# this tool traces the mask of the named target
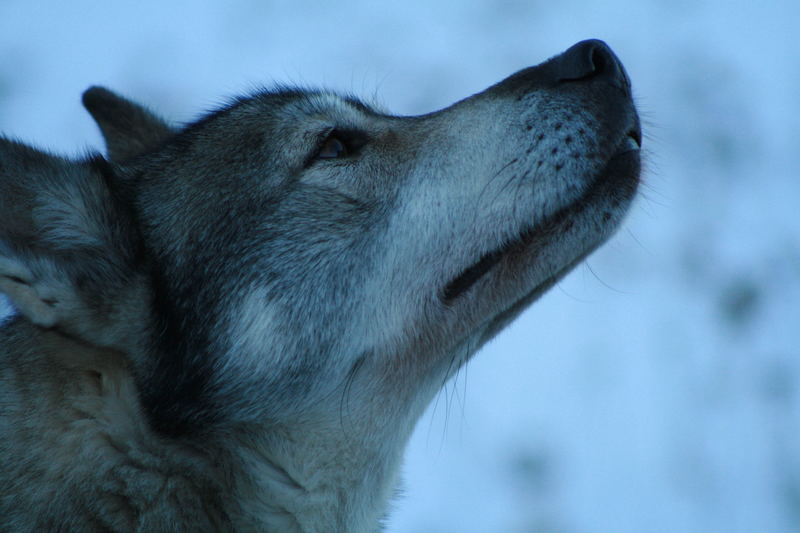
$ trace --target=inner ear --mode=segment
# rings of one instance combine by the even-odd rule
[[[57,301],[52,298],[47,298],[40,295],[36,289],[24,280],[15,276],[8,276],[0,275],[0,292],[6,294],[17,309],[34,323],[43,327],[52,327],[58,322],[58,314],[55,306]]]
[[[103,87],[92,86],[83,93],[82,100],[84,106],[97,123],[105,140],[109,159],[114,162],[121,162],[152,150],[157,147],[174,134],[175,130],[165,121],[141,105],[133,102]]]
[[[121,334],[130,315],[127,297],[142,285],[142,245],[129,197],[117,186],[113,167],[100,157],[76,161],[58,157],[14,141],[0,138],[0,289],[22,316],[43,327],[57,326],[63,331],[91,343],[107,346],[121,346]]]

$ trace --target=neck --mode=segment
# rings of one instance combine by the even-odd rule
[[[226,446],[233,482],[233,508],[229,515],[242,517],[242,523],[236,528],[303,533],[338,531],[353,533],[372,533],[377,531],[396,484],[397,473],[408,432],[400,432],[377,448],[355,440],[342,427],[315,433],[293,427],[291,431],[251,427],[242,431]]]
[[[353,379],[348,390],[357,391],[340,402],[318,402],[316,411],[312,408],[285,415],[284,423],[240,422],[234,429],[222,434],[216,447],[228,468],[228,484],[231,489],[229,516],[241,517],[234,529],[313,533],[320,532],[374,533],[378,531],[396,487],[404,449],[418,418],[440,387],[453,359],[445,357],[440,368],[429,368],[428,372],[415,374],[396,369],[392,375],[366,367]]]

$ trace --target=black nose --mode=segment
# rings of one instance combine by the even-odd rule
[[[607,45],[602,41],[594,39],[582,41],[574,45],[553,60],[556,75],[559,82],[567,82],[585,80],[596,78],[603,79],[627,92],[630,88],[630,81],[620,61]]]

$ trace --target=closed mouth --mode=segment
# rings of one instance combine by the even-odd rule
[[[641,149],[642,139],[641,131],[637,126],[628,131],[626,134],[611,159],[619,155],[633,151],[638,151]]]
[[[615,177],[617,167],[626,157],[635,159],[635,171],[623,172],[622,180],[634,182],[633,191],[638,180],[638,153],[641,147],[641,132],[637,125],[626,133],[606,165],[580,198],[557,211],[535,226],[524,229],[517,238],[481,256],[478,260],[447,283],[442,291],[441,298],[446,305],[451,303],[466,292],[508,255],[534,245],[537,241],[554,234],[553,229],[566,219],[582,209],[599,191],[608,179]]]

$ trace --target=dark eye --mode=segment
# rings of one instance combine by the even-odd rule
[[[327,135],[321,142],[311,156],[305,165],[310,165],[313,161],[323,159],[350,159],[360,155],[362,149],[368,142],[368,134],[362,130],[347,128],[335,128],[328,131]]]
[[[340,138],[332,134],[325,139],[316,156],[321,159],[330,159],[342,157],[345,157],[350,154],[347,146]]]

